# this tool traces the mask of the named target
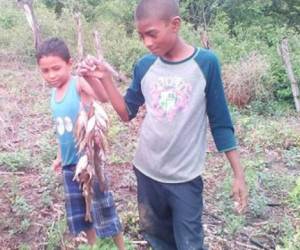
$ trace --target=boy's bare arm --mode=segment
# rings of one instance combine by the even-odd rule
[[[107,76],[109,77],[102,78],[101,80],[106,91],[112,104],[112,105],[122,120],[126,122],[129,121],[129,115],[127,110],[125,101],[119,90],[117,88],[113,81],[112,76]]]
[[[60,172],[61,168],[61,154],[60,147],[58,147],[56,159],[52,162],[52,169],[56,172]]]
[[[238,206],[236,208],[239,213],[243,212],[245,209],[247,205],[247,199],[248,195],[246,185],[244,173],[244,171],[240,163],[240,159],[239,154],[237,150],[233,150],[225,152],[226,156],[230,163],[234,175],[232,191],[235,202],[238,202]]]
[[[120,117],[124,121],[129,121],[129,117],[125,102],[123,97],[115,85],[111,72],[105,63],[101,62],[95,58],[89,57],[84,61],[82,62],[79,68],[79,73],[87,79],[95,79],[103,84],[100,84],[104,87],[105,91],[113,106],[116,111]]]
[[[84,78],[80,78],[79,85],[79,91],[85,95],[89,98],[95,99],[100,101],[102,102],[106,102],[108,101],[108,97],[106,92],[102,84],[98,79],[94,77],[84,76]]]

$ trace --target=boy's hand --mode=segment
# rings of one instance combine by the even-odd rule
[[[234,199],[234,204],[236,212],[241,213],[245,211],[247,204],[247,195],[248,197],[245,179],[244,175],[244,171],[240,163],[240,160],[238,152],[235,148],[234,150],[226,151],[225,154],[229,161],[234,174],[232,175],[234,176],[232,188],[232,195]]]
[[[233,181],[232,192],[234,201],[234,205],[237,212],[240,214],[244,212],[246,208],[247,204],[247,202],[248,194],[244,177],[243,176],[241,177],[234,177]]]
[[[52,164],[52,168],[56,174],[59,174],[61,171],[62,170],[61,161],[60,159],[55,159]]]
[[[89,55],[80,63],[79,63],[77,72],[78,72],[79,75],[85,78],[88,77],[95,77],[99,79],[100,80],[107,78],[111,78],[112,76],[109,65],[103,61],[101,61],[95,57]]]
[[[88,75],[92,73],[91,72],[95,71],[97,63],[97,58],[96,58],[92,56],[88,55],[84,60],[79,63],[77,68],[77,72],[80,76],[84,76],[83,77]]]

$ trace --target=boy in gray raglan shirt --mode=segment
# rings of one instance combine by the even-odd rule
[[[140,106],[145,104],[147,113],[141,128],[139,142],[133,163],[137,178],[138,200],[141,229],[145,237],[154,249],[203,249],[203,232],[201,219],[203,206],[202,199],[203,182],[201,176],[204,166],[206,148],[207,116],[213,137],[218,150],[225,153],[234,172],[233,187],[234,198],[238,205],[237,210],[242,211],[247,205],[247,194],[243,170],[240,164],[233,127],[224,94],[218,60],[214,54],[207,50],[195,48],[184,41],[178,34],[181,22],[177,0],[140,0],[135,13],[135,20],[138,32],[145,46],[150,50],[151,54],[143,56],[135,65],[132,83],[123,98],[113,83],[111,74],[105,65],[95,59],[86,59],[80,66],[81,75],[96,77],[101,81],[116,111],[124,121],[129,121],[135,117]],[[90,70],[96,65],[96,70]]]

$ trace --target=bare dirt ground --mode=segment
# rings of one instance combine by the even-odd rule
[[[29,161],[24,160],[24,166],[15,169],[0,161],[0,249],[75,249],[80,244],[84,242],[84,237],[71,238],[66,230],[59,230],[57,223],[64,218],[64,204],[60,177],[53,175],[47,166],[35,159],[49,160],[48,150],[55,146],[55,141],[50,139],[47,144],[40,141],[42,135],[48,134],[52,135],[52,128],[49,113],[45,112],[48,98],[49,91],[41,82],[36,69],[29,69],[15,63],[7,63],[1,62],[0,93],[0,147],[1,153],[16,153],[16,158],[24,149],[30,156]],[[235,234],[231,235],[224,233],[225,221],[222,216],[223,212],[219,204],[217,193],[227,174],[224,168],[225,157],[215,152],[214,146],[210,137],[206,170],[204,177],[205,192],[204,193],[205,207],[203,215],[203,220],[206,236],[205,243],[213,250],[274,249],[284,230],[274,223],[287,214],[292,217],[295,225],[299,225],[299,219],[294,211],[283,203],[282,197],[277,193],[267,193],[273,202],[268,204],[266,211],[260,218],[256,218],[250,213],[245,214],[246,223]],[[136,206],[136,185],[130,162],[114,163],[109,166],[108,170],[118,210],[122,219],[126,237],[139,249],[147,249],[147,246],[139,234]],[[284,174],[288,171],[285,167],[277,151],[268,150],[270,168],[266,169],[275,173]],[[141,117],[129,125],[126,125],[129,132],[128,137],[136,137]],[[247,148],[241,145],[241,156],[248,156],[253,152]],[[60,243],[59,247],[49,247],[51,241],[56,237]],[[299,120],[291,120],[286,125],[299,124]],[[299,166],[293,170],[295,175],[299,175]]]

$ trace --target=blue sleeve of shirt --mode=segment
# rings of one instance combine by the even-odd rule
[[[136,115],[139,109],[139,107],[143,105],[145,101],[143,93],[142,94],[141,83],[143,78],[151,66],[155,61],[157,57],[153,55],[146,55],[137,62],[134,67],[132,83],[131,84],[127,90],[125,95],[124,98],[126,104],[129,117],[130,120],[134,118]]]
[[[223,84],[222,82],[220,65],[218,59],[215,54],[210,51],[206,50],[201,50],[196,58],[196,60],[202,71],[206,79],[206,86],[205,90],[206,98],[207,109],[207,113],[212,134],[218,151],[223,152],[229,151],[237,147],[236,140],[234,134],[234,129],[228,108],[224,92]]]

